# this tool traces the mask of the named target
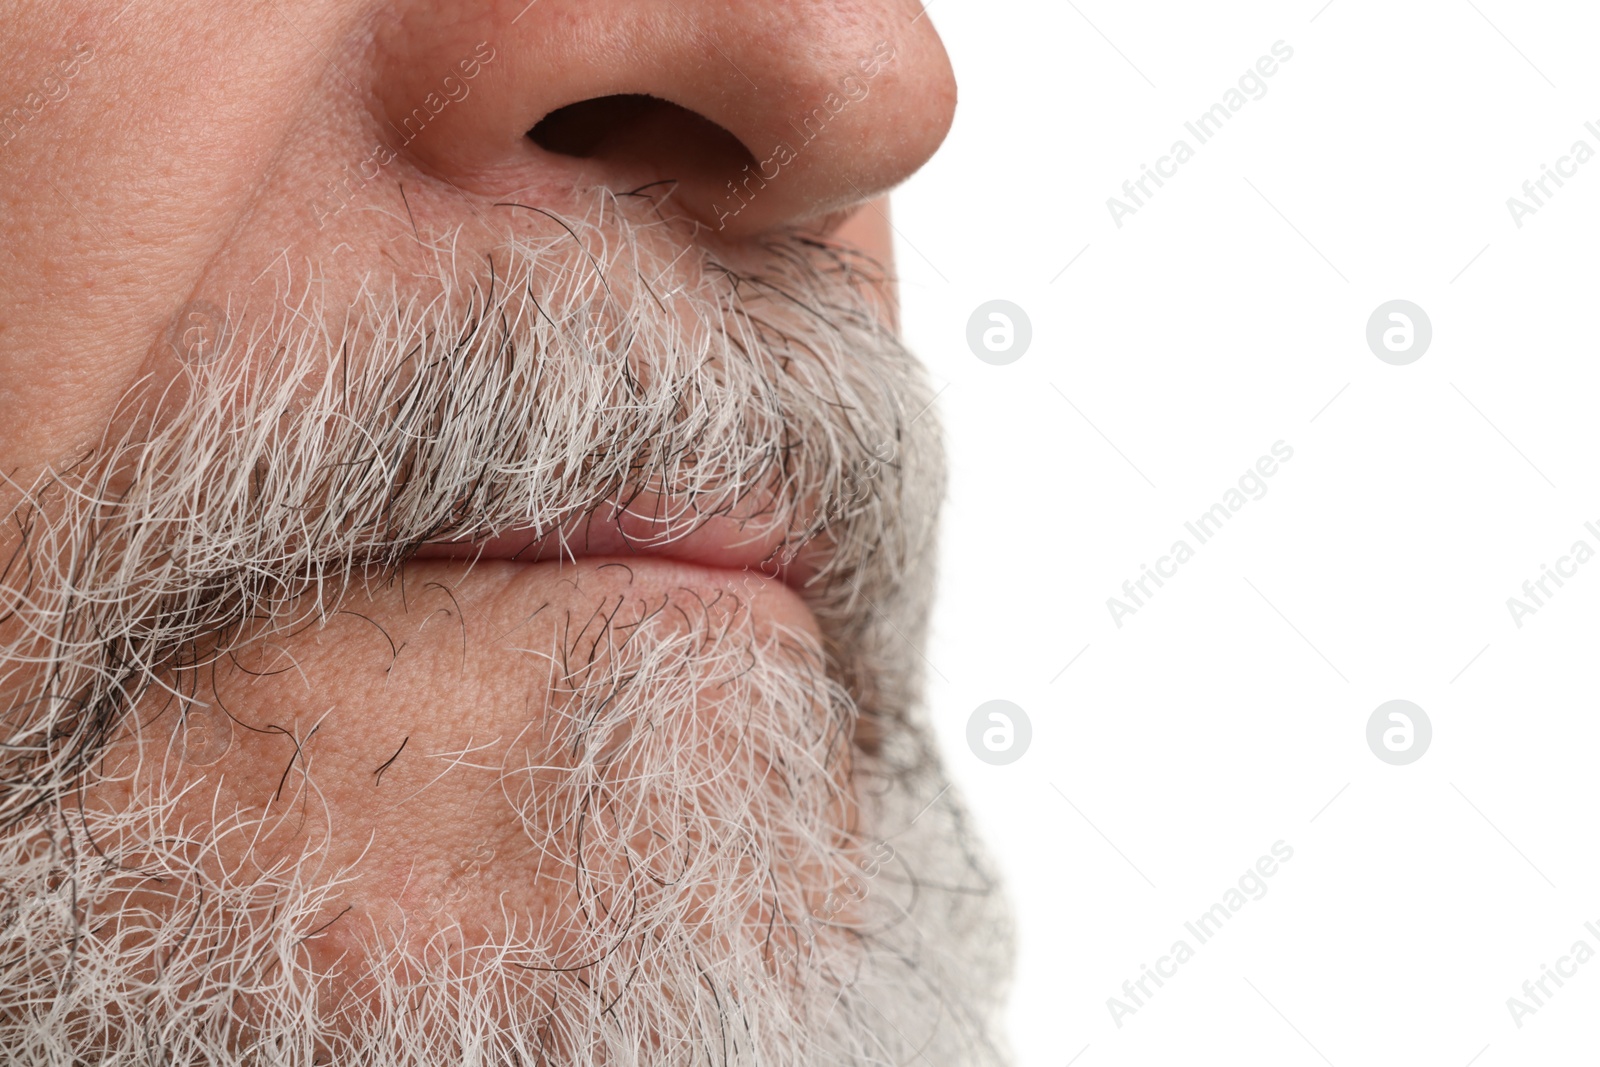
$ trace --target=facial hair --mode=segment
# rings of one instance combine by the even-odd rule
[[[834,245],[795,235],[771,241],[761,270],[738,272],[687,251],[681,230],[644,201],[597,193],[592,212],[548,238],[515,231],[481,261],[458,262],[456,235],[435,240],[431,281],[332,301],[309,285],[259,321],[231,312],[226,347],[131,392],[98,449],[31,485],[10,517],[15,546],[0,592],[0,695],[6,708],[0,794],[0,1044],[21,1064],[88,1058],[99,1064],[823,1064],[999,1062],[989,1023],[1005,978],[1006,919],[993,879],[943,778],[919,709],[921,648],[931,596],[934,519],[943,486],[941,445],[921,372],[861,295],[872,266]],[[183,824],[180,764],[193,723],[220,715],[199,679],[279,637],[320,625],[360,590],[393,581],[420,546],[534,528],[556,545],[625,518],[649,545],[672,545],[714,520],[782,534],[770,573],[797,567],[822,638],[760,623],[737,588],[723,602],[622,596],[613,614],[545,649],[544,720],[501,767],[502,799],[571,889],[561,908],[512,920],[499,938],[473,938],[451,923],[423,939],[373,927],[336,969],[308,947],[333,916],[347,871],[329,870],[315,843],[267,865],[239,862],[216,841],[263,827]],[[316,774],[306,759],[289,790],[314,804]],[[112,780],[132,799],[111,805],[83,801]]]

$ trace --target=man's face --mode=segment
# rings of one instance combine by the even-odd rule
[[[0,1044],[13,1062],[441,1064],[990,1062],[986,1021],[1003,971],[1004,919],[916,711],[942,463],[931,392],[894,335],[882,193],[918,168],[947,132],[955,93],[942,47],[915,0],[301,0],[0,1],[0,516]]]

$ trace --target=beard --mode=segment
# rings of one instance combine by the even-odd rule
[[[16,494],[0,620],[0,1044],[16,1063],[173,1064],[851,1064],[1000,1062],[989,1027],[1006,975],[1008,931],[994,880],[941,773],[920,708],[921,645],[931,599],[934,520],[943,485],[941,444],[920,370],[868,304],[873,266],[834,245],[798,236],[769,241],[761,269],[737,271],[694,249],[649,200],[598,194],[588,218],[559,220],[556,237],[509,229],[491,252],[464,264],[457,233],[433,241],[431,275],[388,290],[282,292],[261,320],[204,306],[223,345],[200,360],[169,359],[126,399],[99,446]],[[507,831],[424,896],[352,916],[350,890],[367,858],[337,859],[314,734],[230,711],[241,685],[291,685],[294,640],[342,633],[363,603],[400,591],[423,559],[456,558],[500,537],[525,540],[524,560],[570,561],[599,544],[669,554],[707,533],[761,549],[747,574],[729,573],[718,593],[641,580],[620,563],[539,640],[516,646],[526,723],[513,737],[468,753],[436,753],[446,774],[487,773],[486,808]],[[294,748],[271,797],[238,804],[222,783],[269,736]],[[756,609],[778,577],[799,594],[811,622],[796,626]],[[428,582],[454,604],[463,674],[481,639],[449,587]],[[468,905],[482,880],[501,890],[497,916]],[[398,667],[407,648],[376,622]]]

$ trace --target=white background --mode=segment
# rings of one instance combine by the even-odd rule
[[[1600,523],[1594,320],[1600,159],[1587,165],[1518,229],[1505,202],[1558,158],[1600,117],[1599,14],[1588,5],[1475,0],[1111,4],[1108,0],[935,0],[929,11],[952,53],[963,94],[955,129],[943,152],[895,198],[907,333],[932,370],[954,460],[939,607],[929,652],[931,703],[953,777],[991,842],[1016,910],[1021,954],[1008,1025],[1022,1067],[1207,1062],[1273,1065],[1562,1064],[1593,1062],[1600,959],[1587,964],[1518,1029],[1505,1002],[1581,938],[1600,951],[1600,871],[1593,828],[1600,559],[1588,564],[1518,629],[1505,601]],[[1295,456],[1146,606],[1117,629],[1105,601],[1161,554],[1279,439]],[[1255,899],[1119,1029],[1106,1002],[1159,956],[1279,839],[1295,851]],[[1010,767],[983,764],[965,746],[967,716],[996,697],[1019,703],[1033,722],[1032,747]],[[1433,720],[1433,745],[1416,764],[1390,767],[1366,747],[1367,717],[1392,698],[1415,700]],[[1033,322],[1032,348],[1009,367],[980,363],[965,343],[968,315],[996,297],[1022,305]],[[1364,340],[1369,315],[1395,297],[1417,302],[1433,320],[1433,346],[1409,367],[1380,363]],[[1200,145],[1184,130],[1281,39],[1295,54],[1210,143]],[[1119,230],[1105,201],[1183,136],[1196,156]]]

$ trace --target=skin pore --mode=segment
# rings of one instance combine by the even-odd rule
[[[920,719],[920,660],[944,467],[930,389],[894,334],[885,192],[922,165],[949,129],[955,92],[941,43],[911,1],[605,0],[0,2],[9,51],[0,73],[0,696],[0,1045],[36,1063],[755,1063],[998,1062],[987,1024],[1004,976],[1005,913]]]

